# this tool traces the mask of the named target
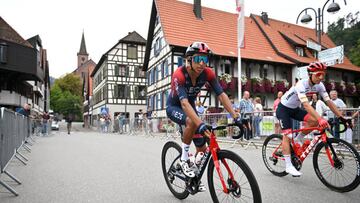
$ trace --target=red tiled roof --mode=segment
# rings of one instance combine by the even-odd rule
[[[202,20],[197,20],[193,12],[193,5],[191,4],[174,0],[157,0],[155,1],[167,44],[186,47],[194,41],[202,41],[206,42],[215,54],[224,56],[237,57],[237,16],[238,15],[210,8],[202,7]],[[255,23],[251,18],[245,16],[245,47],[241,51],[242,58],[249,59],[276,62],[280,63],[293,64],[293,63],[282,57],[277,54]]]
[[[306,52],[308,57],[302,57],[297,55],[295,51],[287,41],[281,36],[280,32],[294,40],[295,37],[300,38],[305,41],[309,39],[313,40],[317,39],[316,34],[314,30],[309,28],[277,20],[272,19],[268,18],[268,24],[266,24],[262,21],[261,16],[256,15],[252,14],[251,16],[255,19],[261,28],[273,43],[276,48],[279,52],[288,56],[300,62],[305,63],[309,63],[316,60],[307,50]],[[360,72],[360,67],[353,65],[347,57],[344,57],[344,63],[335,65],[331,67],[339,68],[347,70],[356,71]],[[325,32],[321,37],[321,45],[327,48],[331,48],[336,46],[329,37]],[[295,41],[298,43],[301,41]]]

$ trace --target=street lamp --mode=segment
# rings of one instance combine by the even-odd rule
[[[319,7],[317,13],[316,10],[313,8],[309,7],[302,10],[299,14],[297,18],[296,23],[298,23],[299,18],[302,13],[305,12],[305,13],[301,18],[301,22],[306,24],[312,21],[312,17],[308,14],[307,13],[308,10],[310,10],[314,11],[316,20],[315,27],[316,37],[317,35],[319,45],[321,45],[321,36],[323,32],[324,28],[323,21],[324,15],[324,11],[325,7],[330,0],[327,0],[325,4],[323,5],[322,9],[320,8]],[[339,3],[338,5],[335,1],[336,0],[332,0],[332,3],[328,6],[327,11],[328,12],[333,14],[339,11],[340,9]],[[346,0],[344,0],[345,6],[346,4]]]

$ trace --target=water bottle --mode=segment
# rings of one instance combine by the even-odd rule
[[[198,152],[195,158],[195,163],[196,165],[200,165],[203,157],[204,157],[204,153],[202,152]]]

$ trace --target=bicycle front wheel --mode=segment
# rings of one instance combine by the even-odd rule
[[[248,166],[243,159],[236,154],[230,151],[224,150],[220,150],[217,154],[219,162],[221,172],[225,182],[227,189],[230,193],[224,193],[223,188],[219,175],[215,167],[213,159],[209,162],[208,171],[208,183],[210,192],[213,202],[261,202],[261,195],[259,187],[254,175],[251,170]],[[233,175],[234,179],[231,179],[228,168]]]
[[[345,141],[340,139],[332,138],[327,138],[327,144],[320,142],[317,146],[314,152],[313,157],[313,164],[316,174],[322,183],[326,186],[335,191],[342,192],[347,192],[351,191],[357,187],[360,183],[360,158],[359,154],[353,146]],[[334,166],[331,165],[327,152],[327,148],[331,158],[334,162]]]
[[[272,134],[274,135],[271,135],[266,138],[262,147],[262,157],[265,165],[270,172],[277,176],[281,177],[287,175],[286,171],[285,170],[285,160],[282,151],[282,144],[281,146],[282,140],[282,135],[276,134]]]
[[[188,197],[189,193],[187,189],[186,188],[185,176],[181,172],[180,174],[181,168],[177,167],[180,160],[181,154],[182,149],[181,148],[176,142],[170,141],[164,145],[161,158],[162,168],[163,174],[167,185],[169,189],[174,196],[179,199],[184,199]],[[180,177],[183,176],[182,178]]]

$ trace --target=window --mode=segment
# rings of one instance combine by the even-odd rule
[[[119,65],[119,76],[127,76],[125,77],[129,76],[129,71],[127,66],[125,65]]]
[[[158,25],[160,20],[159,21],[159,16],[157,14],[155,22],[155,27]]]
[[[137,59],[137,47],[138,46],[129,44],[127,47],[127,58],[130,59]]]
[[[123,99],[128,98],[130,98],[130,86],[124,85],[115,85],[114,92],[115,90],[115,98]]]
[[[163,100],[164,108],[168,107],[167,106],[166,103],[167,105],[167,99],[170,93],[170,89],[166,90],[163,92]]]
[[[296,47],[296,52],[298,56],[304,56],[304,49],[301,47]]]
[[[169,75],[170,75],[169,72],[168,66],[168,62],[169,61],[165,60],[162,65],[163,69],[163,76],[164,78]]]
[[[114,72],[115,76],[119,76],[119,66],[120,65],[116,64],[114,66]]]
[[[151,84],[154,84],[156,81],[156,66],[153,70],[152,68],[151,75]]]
[[[145,99],[146,97],[146,86],[134,86],[134,98],[137,99]]]
[[[230,68],[230,64],[225,64],[225,71],[224,72],[231,75]]]
[[[157,56],[159,55],[161,47],[161,41],[160,37],[158,37],[155,42],[154,49],[154,55]]]
[[[178,67],[179,67],[183,65],[183,61],[182,57],[178,57]]]
[[[143,69],[139,66],[138,68],[139,72],[138,77],[140,77],[145,78],[146,76],[146,72],[142,70]]]
[[[0,43],[0,63],[7,63],[7,44],[3,43]]]
[[[156,77],[156,81],[154,82],[156,82],[162,79],[162,70],[161,65],[159,65],[157,66]]]

